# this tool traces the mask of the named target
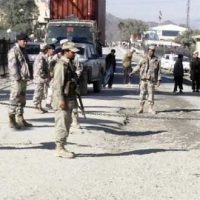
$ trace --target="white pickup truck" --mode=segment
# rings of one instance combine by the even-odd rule
[[[105,58],[97,55],[96,49],[94,45],[89,43],[76,43],[76,47],[79,49],[78,56],[79,63],[82,70],[80,78],[80,90],[82,95],[83,95],[87,94],[88,90],[88,84],[93,84],[93,91],[96,92],[100,92],[102,87],[102,83],[103,77],[105,70]]]
[[[161,68],[162,68],[169,71],[169,72],[173,72],[174,65],[178,57],[178,55],[174,54],[164,54],[162,58],[161,59]],[[187,72],[185,73],[189,72],[190,68],[190,61],[188,57],[184,56],[183,59],[183,64],[184,72]]]

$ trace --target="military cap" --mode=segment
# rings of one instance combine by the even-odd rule
[[[70,41],[67,39],[62,39],[61,41],[60,39],[60,43],[61,47],[64,43],[66,43]]]
[[[61,48],[63,50],[68,50],[76,53],[77,52],[80,50],[74,46],[76,45],[72,42],[67,42],[69,43],[64,43]]]
[[[22,33],[20,33],[16,35],[16,39],[17,41],[20,40],[28,40],[28,38],[27,34],[20,32]]]
[[[53,46],[45,43],[41,43],[40,46],[40,48],[41,50],[54,49]]]

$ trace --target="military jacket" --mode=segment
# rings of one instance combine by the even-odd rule
[[[132,61],[132,57],[133,53],[129,52],[127,53],[126,53],[123,59],[123,67],[127,68],[130,67],[131,67]]]
[[[8,55],[8,68],[11,82],[12,81],[25,80],[29,80],[31,75],[30,73],[30,69],[28,57],[26,53],[25,48],[24,50],[20,49],[19,45],[17,44],[9,50]]]
[[[34,82],[37,83],[42,83],[46,82],[49,77],[48,60],[47,56],[42,52],[40,52],[38,56],[36,58],[33,65],[34,75]]]
[[[148,56],[146,56],[139,62],[138,66],[136,66],[133,70],[133,72],[135,72],[139,71],[141,81],[142,80],[149,80],[155,83],[161,80],[160,62],[158,58],[155,56],[150,59]]]
[[[76,71],[76,68],[73,62],[63,56],[57,62],[55,66],[54,73],[53,92],[53,100],[52,104],[55,111],[56,110],[60,109],[59,105],[60,101],[66,101],[66,103],[71,100],[75,100],[76,96],[76,90],[77,82],[78,78],[75,71]]]
[[[190,63],[190,72],[191,78],[192,80],[198,77],[199,79],[200,77],[200,58],[192,58],[191,62]]]

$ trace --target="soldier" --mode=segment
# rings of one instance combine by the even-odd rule
[[[132,59],[134,51],[135,50],[128,50],[128,51],[125,55],[123,59],[123,63],[124,75],[124,83],[130,85],[131,85],[131,76],[130,78],[129,73],[131,73],[132,69]]]
[[[192,88],[193,92],[199,92],[200,86],[200,61],[199,56],[198,58],[199,53],[198,51],[194,51],[193,53],[193,57],[190,63],[190,77],[192,81]]]
[[[58,61],[55,67],[54,75],[53,92],[53,100],[52,105],[55,111],[55,128],[56,136],[55,140],[56,146],[56,156],[66,158],[74,158],[75,154],[65,149],[66,142],[69,132],[72,120],[72,111],[74,107],[76,107],[77,102],[76,101],[77,76],[75,71],[76,69],[73,60],[75,58],[75,54],[79,51],[71,41],[70,43],[66,43],[62,45],[62,57]]]
[[[79,120],[77,119],[79,119],[78,108],[78,103],[77,106],[73,109],[72,114],[72,122],[71,126],[74,128],[80,128]],[[80,55],[76,54],[74,60],[73,58],[73,62],[76,68],[76,73],[78,77],[79,80],[80,77],[83,69],[79,61],[79,56]],[[68,44],[72,43],[67,39],[64,39],[60,41],[60,47],[62,48],[63,45],[68,43]],[[80,95],[79,82],[78,80],[78,85],[76,90]]]
[[[22,127],[30,127],[33,125],[25,121],[23,114],[24,114],[24,109],[26,102],[26,93],[27,81],[30,80],[31,75],[30,72],[30,67],[28,57],[26,51],[27,40],[28,38],[26,34],[22,33],[21,33],[16,36],[17,41],[13,48],[12,47],[8,53],[8,64],[9,74],[11,82],[10,100],[9,113],[9,117],[10,127],[13,128],[18,129]]]
[[[149,113],[153,114],[157,114],[156,113],[153,109],[154,102],[154,98],[155,84],[159,87],[161,79],[160,68],[160,62],[157,56],[155,56],[155,46],[150,46],[148,49],[148,55],[146,56],[140,61],[138,66],[134,68],[130,74],[130,75],[138,71],[139,71],[140,77],[140,108],[138,111],[138,113],[143,113],[146,95],[148,96],[149,108]]]
[[[48,58],[52,53],[53,47],[49,45],[45,44],[41,44],[41,48],[40,46],[41,51],[34,62],[33,66],[34,68],[34,79],[35,87],[33,99],[33,102],[37,111],[38,112],[42,114],[47,112],[46,110],[42,108],[42,99],[46,98],[45,97],[45,90],[47,86],[49,79],[49,73]]]
[[[78,92],[80,96],[80,77],[83,70],[83,69],[79,61],[79,56],[80,55],[76,54],[74,59],[73,61],[76,68],[76,72],[78,79],[78,83],[77,87],[76,92]],[[75,128],[80,128],[79,120],[78,105],[77,103],[77,106],[73,109],[72,114],[72,127]]]
[[[52,109],[51,102],[52,104],[52,91],[54,76],[54,69],[58,59],[59,59],[59,56],[56,54],[54,54],[55,50],[55,46],[53,45],[51,45],[53,49],[53,51],[51,51],[51,56],[50,54],[48,58],[49,72],[49,80],[50,78],[48,90],[47,93],[46,104],[46,108],[48,109]]]

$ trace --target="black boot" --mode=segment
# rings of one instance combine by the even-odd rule
[[[16,123],[15,114],[9,114],[9,124],[10,128],[19,129],[22,127]]]
[[[19,115],[17,115],[16,121],[19,126],[24,127],[31,127],[34,126],[30,123],[29,123],[26,121],[25,120],[23,116],[23,114]]]

